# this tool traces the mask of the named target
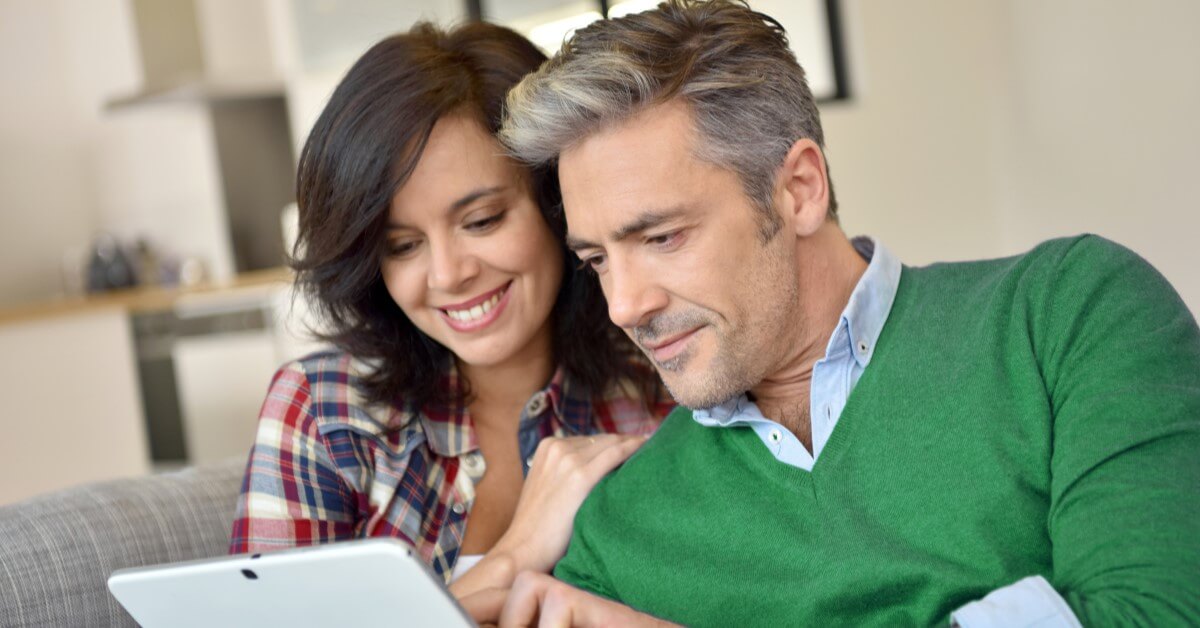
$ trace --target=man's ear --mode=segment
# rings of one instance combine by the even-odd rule
[[[782,197],[785,223],[792,225],[797,236],[804,237],[814,234],[827,219],[829,202],[829,188],[825,160],[821,149],[812,139],[799,139],[792,145],[778,174],[777,187]]]

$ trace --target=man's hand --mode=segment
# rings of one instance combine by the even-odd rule
[[[503,628],[532,627],[607,627],[611,626],[657,628],[674,625],[645,614],[640,613],[628,607],[582,591],[544,574],[533,572],[523,572],[516,578],[500,617],[499,625]]]

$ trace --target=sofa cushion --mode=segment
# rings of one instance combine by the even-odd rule
[[[44,495],[0,508],[0,626],[77,626],[136,625],[107,590],[106,580],[115,569],[225,555],[245,460],[234,460],[218,465],[80,487]]]

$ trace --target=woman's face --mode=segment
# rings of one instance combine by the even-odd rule
[[[388,292],[409,319],[423,332],[453,352],[466,365],[495,366],[547,354],[551,349],[551,312],[561,283],[563,259],[559,245],[541,214],[520,166],[504,155],[501,145],[475,119],[453,114],[438,121],[410,178],[392,199],[386,231],[387,247],[381,270]]]

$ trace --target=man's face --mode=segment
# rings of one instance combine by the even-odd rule
[[[622,327],[655,364],[675,399],[690,408],[715,406],[752,388],[777,369],[794,347],[800,331],[795,240],[786,224],[765,244],[760,237],[760,215],[745,194],[736,173],[696,159],[690,110],[683,104],[669,103],[648,109],[627,122],[590,137],[560,156],[559,172],[569,232],[568,244],[598,273],[614,323]]]

